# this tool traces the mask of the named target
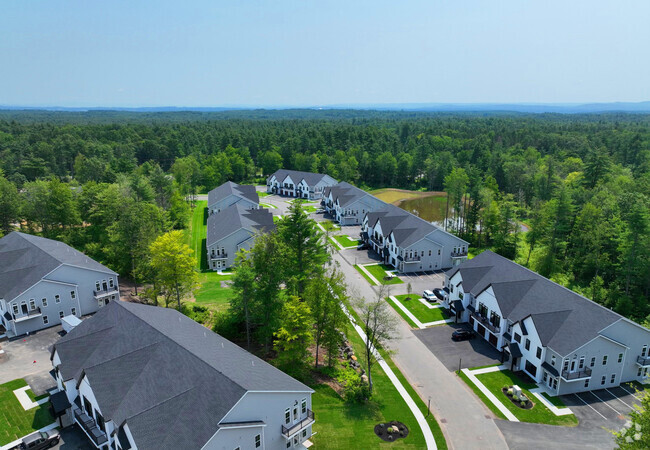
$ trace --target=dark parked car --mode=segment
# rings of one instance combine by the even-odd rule
[[[434,288],[433,291],[434,295],[440,300],[444,300],[445,296],[445,292],[443,289],[439,288]]]
[[[456,341],[460,341],[472,339],[476,336],[476,332],[469,330],[457,330],[452,333],[452,340]]]
[[[19,447],[22,450],[38,450],[53,447],[59,443],[60,439],[59,432],[55,429],[44,432],[37,432],[25,437]]]
[[[369,248],[369,246],[366,242],[362,242],[358,244],[357,249],[358,250],[364,250]]]

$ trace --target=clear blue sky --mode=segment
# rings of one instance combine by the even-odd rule
[[[3,0],[0,9],[0,105],[77,106],[247,106],[454,102],[597,102],[650,100],[650,1],[514,0],[468,1],[298,0],[172,0]]]

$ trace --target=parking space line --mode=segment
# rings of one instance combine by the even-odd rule
[[[633,406],[630,405],[617,396],[616,394],[607,389],[604,389],[612,395],[619,401],[631,409],[633,409]]]
[[[604,419],[607,420],[608,420],[606,417],[594,408],[583,399],[581,397],[574,393],[573,395],[577,397],[580,401],[590,408]]]
[[[611,409],[616,413],[619,415],[623,415],[622,414],[610,405],[604,400],[602,399],[592,391],[588,391],[594,396],[605,405]]]
[[[621,388],[629,394],[631,395],[638,400],[640,400],[640,399],[635,393],[630,391],[624,387],[623,388],[623,384],[619,385],[620,389]]]

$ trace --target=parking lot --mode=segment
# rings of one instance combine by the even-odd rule
[[[453,371],[458,370],[460,363],[460,368],[470,368],[501,363],[501,355],[493,346],[483,339],[477,337],[470,340],[457,342],[451,340],[451,336],[454,330],[459,329],[469,329],[469,326],[465,324],[452,324],[454,323],[413,331],[416,337],[422,341],[427,347],[443,364],[449,371]]]
[[[634,388],[627,384],[613,388],[602,389],[586,392],[561,396],[561,398],[566,405],[572,409],[580,421],[591,423],[596,426],[604,426],[616,429],[625,423],[627,414],[633,409],[634,405],[640,405],[640,401],[636,398]]]

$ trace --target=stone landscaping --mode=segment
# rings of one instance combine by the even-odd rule
[[[383,423],[377,424],[374,429],[376,435],[381,439],[387,442],[391,442],[408,437],[409,432],[408,428],[402,423],[397,421],[391,421],[393,422]]]

